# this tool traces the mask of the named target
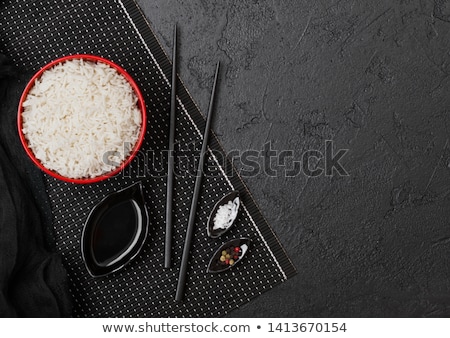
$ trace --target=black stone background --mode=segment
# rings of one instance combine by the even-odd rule
[[[349,149],[341,162],[350,175],[309,178],[302,174],[287,178],[281,165],[272,165],[278,172],[274,178],[262,173],[244,178],[267,219],[279,237],[298,270],[296,276],[230,314],[235,317],[443,317],[450,316],[450,144],[449,140],[450,112],[450,0],[359,1],[349,0],[263,0],[259,1],[239,0],[137,0],[162,44],[170,56],[173,23],[177,22],[179,29],[179,69],[181,77],[202,111],[206,112],[216,60],[221,60],[224,66],[213,127],[227,152],[253,149],[263,153],[257,162],[263,164],[265,143],[270,142],[273,150],[292,150],[297,161],[306,150],[324,151],[326,140],[334,140],[334,150]],[[247,169],[241,162],[235,161],[237,168]],[[294,159],[285,158],[288,168]]]

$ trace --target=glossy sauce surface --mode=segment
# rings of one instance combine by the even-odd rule
[[[93,233],[92,244],[92,250],[93,256],[99,265],[104,266],[111,264],[124,254],[130,247],[136,237],[139,230],[142,226],[142,220],[139,216],[140,210],[135,200],[129,199],[110,206],[102,216],[98,220]]]

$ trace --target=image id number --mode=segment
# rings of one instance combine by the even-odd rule
[[[328,333],[337,332],[347,332],[346,323],[321,323],[268,323],[269,327],[268,333],[294,332],[292,333],[299,332],[305,333],[308,332],[330,332]]]

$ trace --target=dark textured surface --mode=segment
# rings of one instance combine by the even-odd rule
[[[287,178],[281,166],[273,165],[279,171],[274,178],[263,173],[244,178],[297,268],[298,275],[233,312],[231,316],[286,317],[391,316],[395,317],[450,316],[450,145],[449,141],[450,1],[443,0],[363,1],[211,1],[137,0],[165,48],[170,51],[173,24],[177,21],[180,32],[179,63],[181,77],[202,110],[206,112],[215,62],[221,59],[225,69],[218,100],[217,113],[213,128],[227,151],[252,149],[261,151],[268,141],[274,150],[293,150],[297,161],[307,149],[324,151],[325,140],[333,140],[335,149],[350,149],[341,162],[350,175],[342,176],[308,178],[302,174]]]

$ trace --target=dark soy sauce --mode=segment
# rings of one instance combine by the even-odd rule
[[[133,241],[138,235],[142,226],[142,217],[140,217],[140,212],[139,207],[134,200],[128,199],[113,205],[109,205],[109,207],[98,220],[93,233],[92,244],[93,257],[99,266],[107,266],[114,263],[118,259],[125,254],[130,247]]]
[[[86,267],[90,275],[94,277],[104,276],[114,272],[120,269],[129,263],[138,255],[146,240],[149,229],[149,222],[148,213],[144,198],[142,182],[138,182],[126,188],[108,195],[97,204],[93,208],[88,216],[82,233],[81,244],[81,252]]]

